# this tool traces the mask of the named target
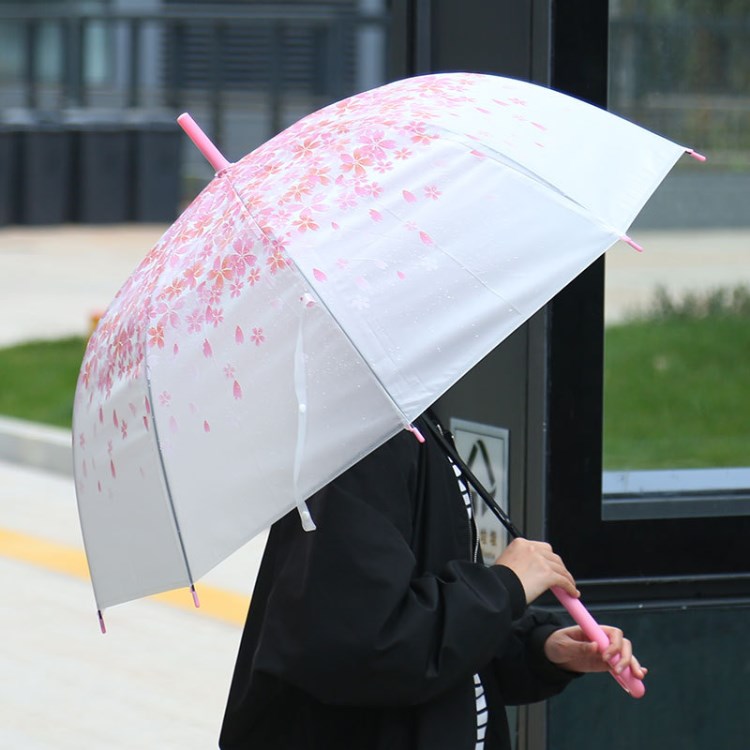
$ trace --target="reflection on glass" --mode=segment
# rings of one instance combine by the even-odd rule
[[[604,469],[610,471],[685,469],[750,466],[750,241],[750,7],[745,0],[681,0],[612,0],[610,7],[610,109],[709,157],[705,165],[685,158],[663,184],[632,228],[631,235],[647,249],[640,255],[625,246],[613,248],[607,256],[606,293]]]

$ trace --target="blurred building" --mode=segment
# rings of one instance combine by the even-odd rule
[[[232,160],[239,157],[307,112],[352,93],[372,87],[401,74],[388,68],[393,0],[298,0],[202,2],[195,0],[0,0],[0,108],[6,113],[20,109],[40,113],[86,110],[118,117],[157,113],[171,119],[187,108]],[[747,225],[750,221],[740,196],[750,190],[750,28],[744,2],[728,0],[682,2],[678,13],[668,0],[610,0],[610,109],[666,136],[710,154],[710,168],[697,179],[710,180],[718,170],[731,175],[712,184],[708,193],[717,197],[711,212],[696,213],[688,198],[695,193],[692,174],[678,175],[670,194],[660,194],[639,219],[644,226]],[[182,174],[190,194],[211,174],[194,149],[184,148]],[[435,13],[451,4],[433,2]]]

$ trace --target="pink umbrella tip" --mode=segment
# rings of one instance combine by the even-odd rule
[[[103,614],[101,610],[98,610],[97,612],[100,629],[102,634],[106,634],[107,630],[106,631],[106,626],[103,618]]]
[[[412,433],[419,443],[425,443],[425,439],[421,432],[416,426],[410,424],[406,429]]]
[[[230,166],[229,162],[223,155],[200,127],[196,123],[189,113],[183,113],[177,119],[178,123],[202,154],[216,171],[218,173]]]
[[[194,605],[196,608],[200,608],[200,601],[196,590],[194,585],[191,585],[190,589],[192,596]]]
[[[697,152],[692,149],[686,149],[686,153],[695,159],[700,162],[705,162],[707,159],[707,157]]]
[[[624,235],[620,238],[638,252],[643,252],[644,248],[633,240],[628,235]]]

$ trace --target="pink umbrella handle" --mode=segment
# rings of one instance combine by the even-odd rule
[[[552,587],[551,590],[585,634],[591,641],[597,644],[601,653],[609,646],[610,642],[607,635],[581,602],[559,587]],[[641,698],[645,693],[644,683],[633,675],[628,666],[620,675],[611,670],[610,673],[617,682],[634,698]],[[618,655],[609,662],[614,667],[619,659]]]
[[[183,113],[177,119],[178,123],[215,170],[220,172],[230,166],[230,162],[221,153],[209,138],[188,113]]]

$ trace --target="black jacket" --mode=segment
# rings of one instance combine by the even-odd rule
[[[427,442],[421,446],[410,433],[399,434],[311,498],[308,504],[318,529],[304,533],[296,510],[277,522],[271,530],[242,639],[220,740],[222,750],[474,750],[476,719],[473,673],[480,672],[490,710],[485,750],[510,748],[504,705],[538,701],[559,692],[573,677],[545,660],[542,647],[547,636],[559,625],[547,614],[526,610],[523,588],[511,569],[472,563],[472,531],[453,470],[437,443],[423,429]]]

